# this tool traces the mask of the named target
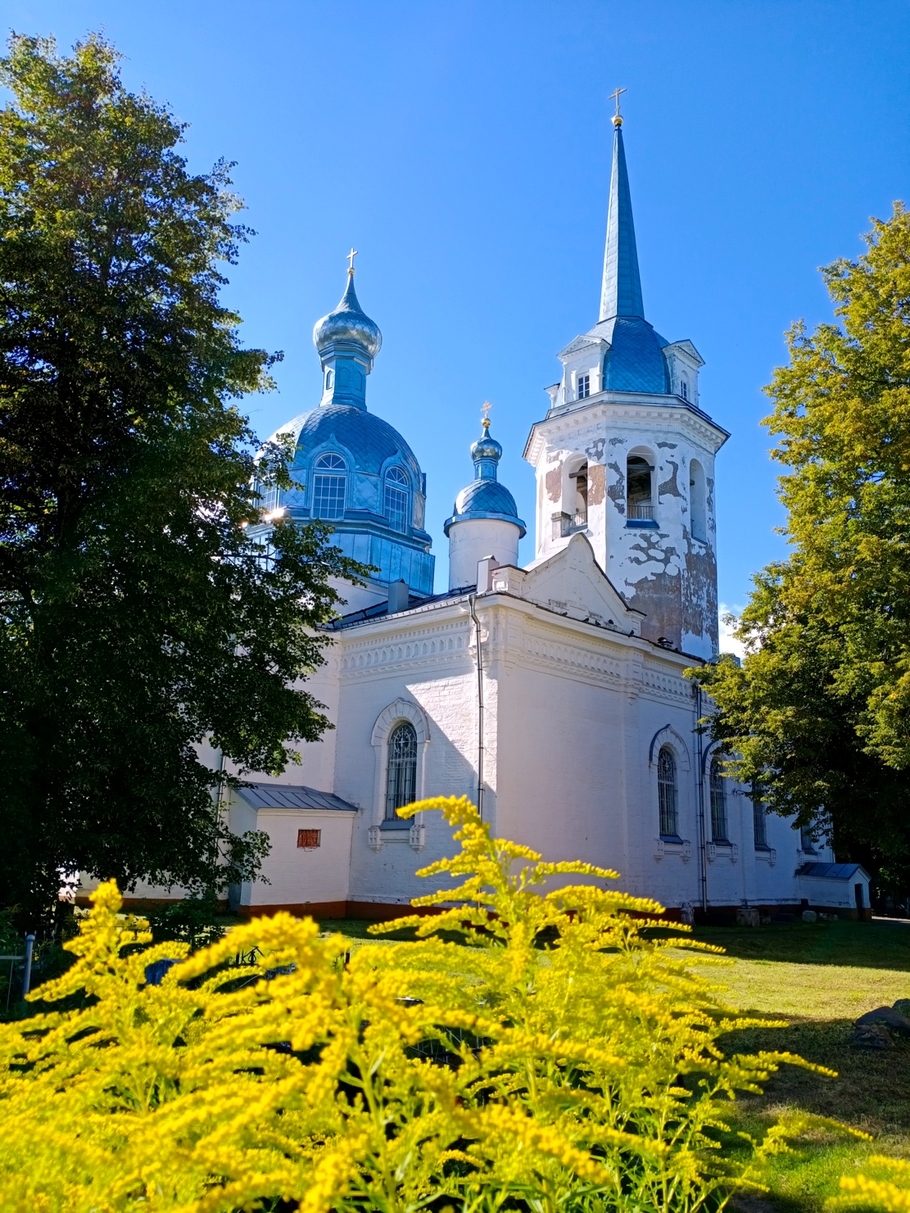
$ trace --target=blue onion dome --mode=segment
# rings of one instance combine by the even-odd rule
[[[371,359],[375,358],[381,348],[382,336],[378,325],[363,312],[355,292],[353,271],[349,271],[347,287],[341,300],[335,309],[318,321],[314,327],[313,334],[314,343],[320,354],[335,342],[349,342],[358,344],[364,348]]]
[[[475,468],[475,479],[458,494],[454,503],[453,514],[444,524],[444,533],[448,536],[450,528],[453,524],[473,519],[490,519],[510,522],[520,528],[520,538],[526,534],[526,525],[517,515],[517,508],[513,496],[505,486],[498,481],[498,464],[502,454],[502,445],[489,434],[489,419],[484,419],[482,437],[473,443],[470,449]]]
[[[492,459],[498,464],[503,452],[501,444],[489,434],[489,428],[485,427],[483,436],[473,443],[470,449],[472,459],[476,463],[481,459]]]

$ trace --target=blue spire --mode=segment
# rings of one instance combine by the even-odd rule
[[[629,185],[621,130],[622,118],[617,114],[614,118],[614,140],[601,299],[599,320],[604,321],[615,316],[644,318],[641,286]]]

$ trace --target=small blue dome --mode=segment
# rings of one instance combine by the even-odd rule
[[[668,344],[647,321],[637,317],[616,316],[599,323],[593,331],[610,342],[611,347],[605,358],[603,384],[605,390],[657,394],[669,393],[668,373],[662,349]]]
[[[357,470],[370,474],[379,474],[385,464],[398,455],[418,477],[421,472],[415,456],[402,436],[382,418],[354,406],[328,405],[318,407],[303,416],[296,440],[297,454],[296,462],[318,447],[334,442],[351,453]],[[293,430],[293,422],[284,431]]]
[[[458,494],[454,504],[453,515],[444,523],[444,532],[447,537],[453,524],[473,519],[490,519],[510,522],[520,528],[520,538],[526,534],[525,523],[517,517],[517,510],[513,495],[497,480],[498,464],[502,454],[502,446],[489,434],[489,420],[484,420],[482,437],[473,443],[470,449],[475,468],[475,479]]]
[[[330,345],[336,342],[350,342],[362,345],[371,359],[375,358],[381,348],[382,338],[378,325],[364,313],[356,296],[353,273],[349,272],[347,287],[341,300],[334,310],[319,320],[314,327],[313,336],[314,343],[320,354]]]
[[[503,449],[496,439],[492,438],[486,427],[483,436],[472,444],[470,451],[472,458],[475,462],[482,459],[492,459],[498,462],[502,455]]]
[[[481,514],[486,515],[492,514],[505,516],[517,521],[517,509],[513,496],[506,487],[497,481],[489,480],[477,480],[459,492],[454,505],[454,514],[464,516]]]

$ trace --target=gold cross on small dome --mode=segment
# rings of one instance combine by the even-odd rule
[[[482,425],[485,430],[490,428],[489,413],[492,407],[491,403],[489,401],[485,401],[481,410],[484,415],[482,421]]]
[[[353,248],[353,245],[347,257],[349,264],[349,273],[354,274],[354,258],[358,255],[358,251]]]
[[[617,87],[609,98],[615,100],[615,113],[613,119],[613,124],[617,126],[622,126],[622,117],[620,113],[620,96],[628,89]]]

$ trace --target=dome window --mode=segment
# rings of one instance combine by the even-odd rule
[[[312,509],[313,517],[324,520],[336,520],[343,517],[345,505],[346,467],[344,460],[334,452],[320,456],[316,461],[313,482]]]
[[[403,533],[407,530],[409,519],[409,483],[406,475],[400,468],[392,467],[386,475],[384,494],[384,511],[392,529]]]
[[[578,399],[584,399],[590,397],[590,374],[586,373],[578,375],[577,382],[577,395]]]
[[[685,400],[689,400],[689,388],[687,380],[683,375],[680,380],[680,395]]]

